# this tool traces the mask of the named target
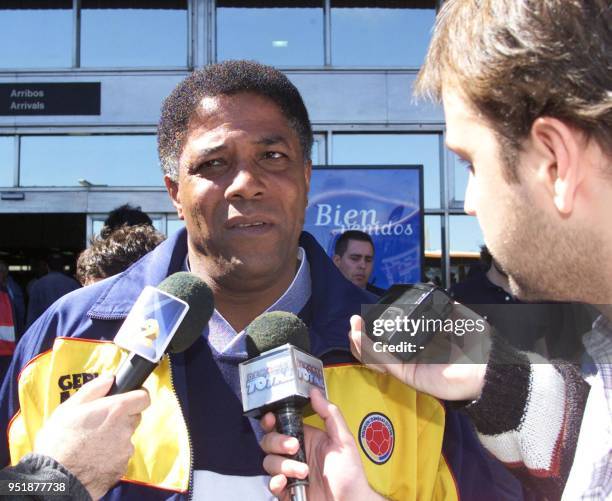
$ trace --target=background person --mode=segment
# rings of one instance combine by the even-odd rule
[[[21,286],[17,283],[9,272],[6,279],[6,288],[14,308],[15,334],[17,340],[25,331],[26,309],[24,295]]]
[[[80,284],[74,279],[68,276],[64,273],[64,259],[62,255],[56,253],[49,256],[46,261],[48,266],[49,272],[35,281],[32,285],[29,292],[29,300],[27,310],[27,319],[26,323],[28,328],[43,314],[45,310],[57,300],[70,292],[79,288]]]
[[[574,303],[546,302],[523,302],[512,294],[508,276],[490,253],[486,246],[481,246],[480,265],[471,270],[466,279],[450,288],[449,293],[457,302],[467,305],[482,316],[514,347],[521,350],[532,351],[549,358],[558,358],[576,362],[580,362],[584,349],[581,342],[581,336],[590,330],[595,317],[585,305]]]
[[[334,251],[333,262],[347,279],[357,286],[379,296],[383,295],[385,290],[368,283],[373,270],[375,249],[372,239],[369,234],[358,230],[349,230],[342,233],[337,240],[335,244]]]
[[[105,220],[102,228],[100,232],[100,238],[106,238],[114,231],[125,225],[130,226],[145,225],[153,227],[153,223],[150,217],[137,206],[133,206],[129,204],[125,204],[114,209],[110,212]]]
[[[15,349],[16,339],[15,312],[15,308],[7,287],[8,277],[8,267],[4,261],[0,261],[0,382],[2,381],[9,367]]]
[[[125,270],[132,264],[159,245],[165,239],[164,235],[158,232],[153,226],[145,224],[130,226],[124,224],[110,233],[106,238],[93,238],[90,246],[80,254],[77,263],[76,275],[81,285],[86,286],[108,277],[115,275]]]

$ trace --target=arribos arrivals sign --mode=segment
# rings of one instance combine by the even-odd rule
[[[66,83],[54,82],[52,83],[0,83],[0,116],[19,116],[30,115],[34,116],[55,115],[100,115],[101,99],[101,89],[100,82],[72,82]]]

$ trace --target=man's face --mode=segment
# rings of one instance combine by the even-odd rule
[[[334,255],[333,261],[346,278],[359,287],[365,288],[372,272],[373,264],[373,250],[372,246],[369,242],[357,240],[349,240],[346,251],[342,256]]]
[[[180,218],[184,219],[188,231],[190,251],[206,262],[206,272],[218,282],[229,281],[234,285],[246,288],[259,281],[270,281],[290,268],[295,271],[298,240],[303,224],[311,170],[311,162],[304,162],[302,149],[296,132],[290,127],[278,107],[271,100],[249,93],[242,93],[234,95],[204,98],[191,122],[186,142],[179,161],[178,184],[166,177],[166,184]]]
[[[469,164],[470,173],[465,198],[465,213],[477,216],[487,247],[508,277],[513,294],[524,300],[588,300],[589,294],[585,279],[592,255],[588,250],[596,239],[589,228],[570,217],[559,214],[555,207],[551,173],[540,150],[527,139],[517,157],[519,182],[510,184],[503,175],[505,167],[501,159],[499,141],[491,128],[460,94],[450,89],[444,89],[443,98],[447,129],[446,145]]]

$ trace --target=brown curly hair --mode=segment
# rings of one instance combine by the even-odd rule
[[[78,258],[76,274],[77,278],[82,285],[87,285],[119,273],[125,270],[132,264],[152,250],[164,240],[165,236],[147,224],[133,226],[123,225],[109,234],[106,238],[96,237],[92,239],[90,247],[83,251]]]

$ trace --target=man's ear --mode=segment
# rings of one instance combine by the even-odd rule
[[[164,181],[165,185],[173,204],[177,211],[178,218],[182,220],[184,219],[183,211],[179,193],[179,186],[178,182],[173,180],[167,175],[164,175]]]
[[[336,266],[338,267],[340,263],[341,259],[340,255],[334,254],[332,258],[333,261]]]
[[[542,117],[535,120],[531,130],[531,137],[532,143],[540,153],[543,160],[541,165],[543,177],[550,186],[550,190],[553,196],[553,201],[558,211],[563,214],[570,214],[573,210],[577,192],[586,172],[586,168],[582,156],[584,137],[577,129],[569,126],[562,121],[551,117]]]

